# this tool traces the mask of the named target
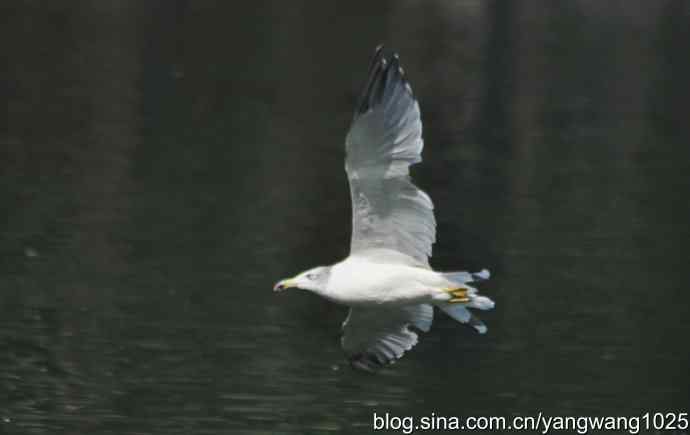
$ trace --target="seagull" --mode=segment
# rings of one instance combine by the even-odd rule
[[[486,269],[473,273],[465,271],[443,272],[434,271],[428,263],[436,237],[436,225],[431,198],[411,182],[409,167],[420,162],[423,146],[420,110],[400,63],[398,53],[386,56],[382,45],[374,53],[364,87],[355,109],[353,120],[345,141],[346,149],[345,167],[349,182],[352,207],[352,227],[350,255],[338,263],[313,268],[275,284],[274,291],[296,288],[310,291],[333,302],[348,306],[350,311],[342,325],[341,344],[352,366],[363,370],[374,371],[398,360],[418,342],[417,331],[428,332],[432,324],[435,306],[457,321],[469,325],[482,335],[488,327],[468,309],[489,310],[495,303],[468,284],[489,279],[490,273]]]

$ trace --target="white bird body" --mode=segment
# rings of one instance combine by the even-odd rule
[[[431,198],[413,183],[409,175],[409,167],[420,162],[423,147],[422,126],[419,106],[405,77],[397,55],[387,58],[379,46],[371,63],[368,79],[356,108],[354,118],[345,142],[346,154],[345,167],[350,187],[352,207],[352,233],[349,257],[334,265],[317,267],[277,283],[274,291],[295,287],[311,291],[327,299],[351,307],[343,325],[342,346],[355,367],[372,370],[397,360],[418,342],[417,331],[429,332],[433,319],[434,305],[456,320],[474,327],[481,334],[488,330],[467,308],[487,310],[494,307],[493,301],[466,283],[489,279],[489,272],[439,272],[432,270],[428,262],[436,236],[436,223]]]
[[[325,289],[315,292],[331,301],[352,307],[363,305],[378,305],[401,306],[422,303],[429,303],[435,300],[446,300],[451,297],[444,291],[453,285],[439,273],[429,269],[401,264],[385,264],[372,261],[363,256],[349,256],[344,260],[332,266],[328,282]]]

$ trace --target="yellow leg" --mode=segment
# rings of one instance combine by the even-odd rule
[[[447,302],[454,303],[466,303],[470,301],[468,294],[468,289],[464,287],[457,288],[451,288],[444,290],[451,295],[451,299]]]

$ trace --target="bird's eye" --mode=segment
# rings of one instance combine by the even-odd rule
[[[314,280],[316,276],[314,276],[316,275],[311,273],[306,275],[306,278],[310,280]]]

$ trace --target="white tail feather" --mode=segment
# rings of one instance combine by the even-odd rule
[[[469,286],[465,283],[485,280],[490,277],[490,273],[486,268],[481,271],[476,273],[464,272],[466,271],[443,273],[443,276],[451,283],[467,289],[467,295],[470,301],[466,303],[452,303],[444,301],[437,302],[434,304],[451,317],[456,320],[464,324],[468,324],[473,327],[481,334],[486,333],[488,329],[484,323],[470,312],[468,308],[487,310],[493,309],[495,305],[494,301],[487,297],[479,294],[476,288]]]
[[[467,305],[471,308],[474,308],[482,310],[489,310],[494,308],[495,304],[491,299],[485,296],[478,295],[470,296],[470,301]]]

